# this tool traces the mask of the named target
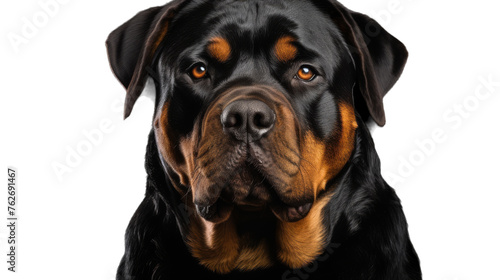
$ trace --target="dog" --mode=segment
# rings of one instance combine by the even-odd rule
[[[146,152],[147,187],[145,197],[132,218],[126,232],[126,249],[115,279],[378,279],[389,280],[422,279],[419,259],[409,237],[406,221],[399,198],[381,176],[380,163],[369,130],[369,125],[385,126],[383,98],[400,77],[408,56],[405,46],[369,17],[350,10],[334,0],[174,0],[165,5],[142,11],[112,32],[106,42],[110,65],[114,74],[126,89],[125,118],[129,116],[148,79],[152,78],[156,90],[154,114]]]

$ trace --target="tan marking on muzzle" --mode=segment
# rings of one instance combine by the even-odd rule
[[[168,119],[168,111],[169,103],[166,102],[154,122],[154,131],[158,149],[163,159],[179,178],[181,184],[185,186],[190,186],[191,181],[190,176],[190,169],[192,169],[192,157],[187,146],[192,142],[188,139],[181,139],[180,136],[170,129]],[[175,184],[173,184],[176,189],[179,193],[183,194],[185,191]],[[184,143],[184,145],[176,144],[179,142]]]
[[[330,154],[334,153],[335,159],[333,167],[333,176],[337,175],[342,169],[345,165],[349,159],[351,155],[354,148],[355,140],[355,136],[356,130],[358,126],[355,115],[354,109],[351,105],[344,102],[338,102],[341,120],[341,131],[337,141],[336,142],[329,152]]]

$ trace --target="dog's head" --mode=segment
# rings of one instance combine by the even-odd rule
[[[234,211],[271,211],[281,222],[294,222],[304,219],[349,160],[354,146],[358,120],[372,118],[379,126],[386,124],[382,99],[401,74],[407,55],[406,48],[372,19],[349,10],[334,0],[313,0],[183,1],[175,0],[167,5],[143,11],[113,32],[106,43],[113,72],[127,89],[125,117],[129,115],[146,82],[148,74],[154,78],[156,86],[156,108],[153,122],[154,132],[165,170],[180,193],[187,194],[200,217],[211,223],[218,224],[227,221]]]

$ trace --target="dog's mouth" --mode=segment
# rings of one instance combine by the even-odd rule
[[[288,222],[295,222],[300,220],[307,216],[312,206],[313,201],[298,201],[292,204],[288,204],[282,201],[276,191],[276,187],[268,179],[250,160],[246,160],[238,169],[237,167],[225,185],[220,189],[220,193],[212,197],[212,202],[203,204],[195,203],[198,214],[205,220],[215,223],[220,223],[226,221],[230,216],[234,208],[247,213],[267,211],[271,211],[278,219]]]
[[[300,220],[307,216],[312,206],[312,202],[307,203],[297,206],[291,206],[278,201],[268,205],[258,205],[260,206],[246,204],[240,205],[236,205],[221,198],[219,198],[215,203],[205,206],[196,205],[196,209],[199,215],[206,220],[215,223],[221,223],[227,220],[230,216],[234,208],[237,207],[242,211],[247,212],[253,212],[271,210],[274,215],[279,219],[286,222],[295,222]]]

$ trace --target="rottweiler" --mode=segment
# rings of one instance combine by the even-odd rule
[[[419,259],[410,240],[406,221],[399,198],[381,176],[380,163],[369,130],[370,125],[384,126],[385,122],[383,99],[402,73],[408,54],[404,45],[368,16],[350,10],[334,0],[176,0],[141,12],[110,33],[106,43],[112,72],[126,89],[125,118],[129,116],[148,79],[152,78],[156,90],[154,115],[146,153],[147,184],[145,197],[132,218],[126,232],[125,253],[118,269],[117,279],[375,279],[390,280],[421,279]]]

